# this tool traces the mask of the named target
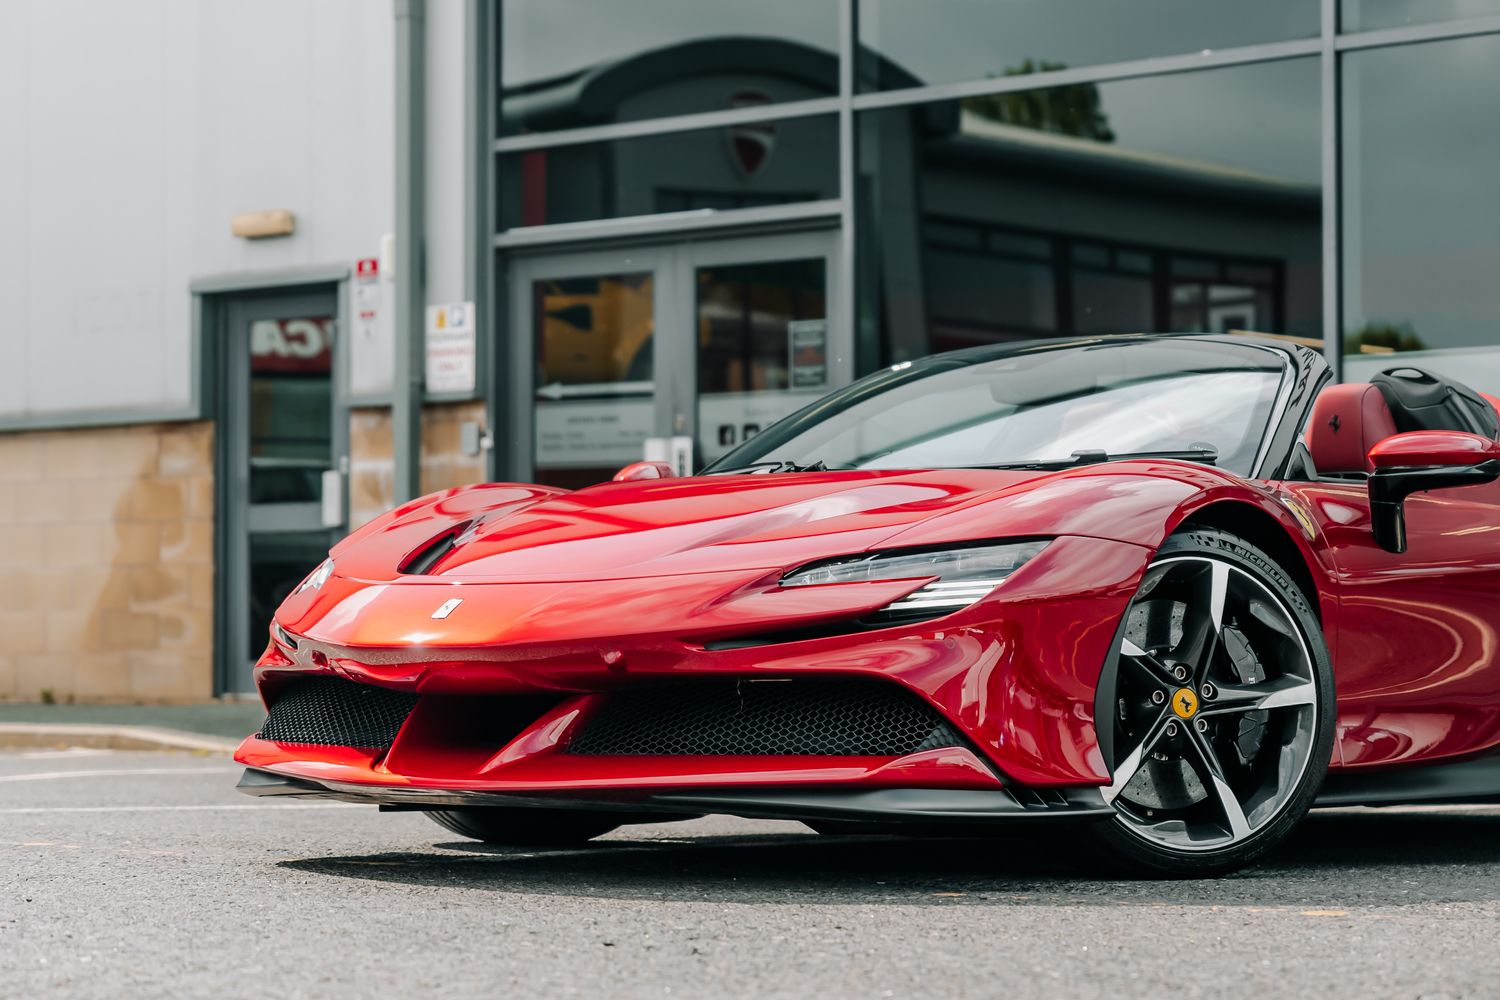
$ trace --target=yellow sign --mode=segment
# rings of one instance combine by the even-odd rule
[[[1197,712],[1199,705],[1197,694],[1188,688],[1180,688],[1172,696],[1171,701],[1172,709],[1177,716],[1183,719],[1190,719]]]

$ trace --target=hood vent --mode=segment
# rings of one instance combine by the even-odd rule
[[[451,527],[411,553],[398,566],[398,572],[407,575],[430,575],[440,561],[456,548],[459,540],[471,526],[473,522],[466,522]]]

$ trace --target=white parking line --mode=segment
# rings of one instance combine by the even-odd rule
[[[322,802],[318,803],[214,804],[94,806],[0,808],[0,815],[22,815],[52,813],[103,813],[209,811],[269,810],[350,809],[362,808],[361,804],[340,802]]]
[[[102,756],[111,756],[116,752],[106,749],[74,747],[65,749],[21,752],[18,756],[24,759],[51,759]]]
[[[216,767],[186,768],[146,768],[48,772],[22,774],[0,775],[0,782],[20,782],[77,778],[130,776],[205,774],[229,774],[239,770],[239,767],[220,766]]]

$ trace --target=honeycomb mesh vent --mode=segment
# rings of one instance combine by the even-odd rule
[[[286,744],[358,747],[365,749],[385,749],[391,746],[397,733],[416,703],[418,696],[334,677],[317,677],[294,681],[284,689],[273,704],[259,734],[260,738]]]
[[[896,685],[878,681],[840,679],[706,683],[625,691],[611,695],[566,751],[578,755],[807,755],[898,756],[924,749],[960,745],[959,737],[933,708]]]

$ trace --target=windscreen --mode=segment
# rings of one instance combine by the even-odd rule
[[[1109,456],[1169,452],[1200,453],[1220,467],[1248,475],[1259,451],[1287,365],[1283,354],[1253,346],[1214,341],[1161,339],[1093,344],[992,356],[970,352],[931,359],[877,373],[780,422],[705,470],[711,473],[776,465],[863,469],[931,468],[1066,462],[1080,453],[1103,452]]]

